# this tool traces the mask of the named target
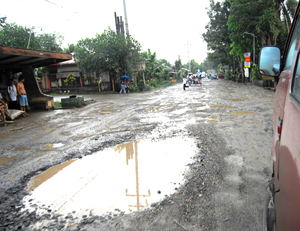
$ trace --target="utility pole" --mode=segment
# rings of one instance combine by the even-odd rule
[[[187,45],[188,57],[189,71],[191,71],[191,65],[189,57],[189,44],[187,40]]]
[[[124,12],[125,21],[126,31],[127,36],[129,36],[128,21],[127,20],[126,5],[125,0],[123,0]]]
[[[253,36],[253,64],[255,64],[255,38],[256,36],[252,33],[244,32],[244,34],[248,34],[252,36]]]

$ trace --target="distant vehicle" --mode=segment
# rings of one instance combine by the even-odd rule
[[[214,80],[218,80],[218,76],[215,74],[211,74],[211,79]]]
[[[223,72],[219,72],[218,76],[219,78],[223,78],[224,80],[224,73]]]
[[[205,72],[202,72],[201,75],[202,78],[205,78],[206,74]]]
[[[300,230],[300,136],[300,55],[299,51],[300,41],[300,2],[298,2],[293,21],[285,46],[282,56],[278,47],[264,47],[261,51],[259,68],[261,74],[274,77],[276,83],[278,79],[278,83],[274,100],[273,121],[273,137],[271,153],[273,162],[273,170],[272,179],[269,184],[269,192],[266,198],[264,212],[264,222],[263,227],[265,231],[275,230],[279,231],[294,230]]]

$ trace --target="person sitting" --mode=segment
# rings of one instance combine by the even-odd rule
[[[13,121],[7,121],[6,118],[5,114],[5,110],[8,110],[8,106],[5,101],[1,98],[0,99],[0,111],[4,122],[7,123],[13,123]],[[1,118],[0,121],[2,121]]]

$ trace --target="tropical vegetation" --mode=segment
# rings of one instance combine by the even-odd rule
[[[232,70],[232,75],[243,77],[243,69],[244,53],[251,52],[253,58],[255,52],[255,64],[257,64],[259,52],[261,48],[267,45],[273,45],[278,47],[283,50],[285,42],[291,23],[292,18],[297,4],[297,0],[231,0],[218,1],[210,0],[210,9],[208,10],[209,22],[206,26],[206,33],[202,34],[203,40],[207,42],[207,46],[209,51],[207,58],[204,63],[210,62],[214,68],[220,69],[225,66]],[[257,66],[253,65],[254,69]],[[251,72],[256,74],[256,71]]]

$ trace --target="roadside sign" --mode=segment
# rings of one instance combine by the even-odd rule
[[[251,67],[251,63],[250,59],[251,57],[251,53],[249,52],[245,53],[244,54],[244,67],[246,68],[250,68]]]

